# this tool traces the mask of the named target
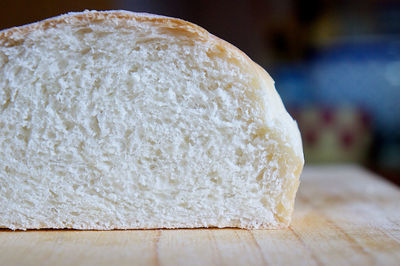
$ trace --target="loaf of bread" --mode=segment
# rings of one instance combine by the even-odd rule
[[[286,111],[269,75],[241,51],[197,26],[178,19],[124,11],[71,13],[32,24],[0,31],[0,227],[25,230],[39,228],[110,229],[225,227],[254,228],[282,228],[290,223],[295,196],[304,162],[300,134],[296,123]]]

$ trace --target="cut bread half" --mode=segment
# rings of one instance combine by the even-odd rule
[[[57,228],[93,229],[184,228],[209,227],[280,228],[289,225],[304,160],[300,134],[296,123],[286,111],[269,75],[238,49],[195,25],[178,19],[124,11],[72,13],[25,26],[0,31],[0,227],[15,229]]]

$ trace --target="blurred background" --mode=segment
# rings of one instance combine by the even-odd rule
[[[0,28],[3,29],[32,22],[71,11],[122,9],[141,12],[147,12],[182,18],[200,25],[212,33],[230,42],[245,52],[255,61],[266,69],[276,81],[276,87],[288,110],[298,122],[302,133],[305,155],[307,164],[359,163],[384,176],[395,183],[400,184],[400,1],[388,0],[317,1],[291,0],[210,0],[194,1],[172,0],[168,1],[156,0],[96,0],[64,1],[40,0],[33,1],[23,0],[0,0]]]

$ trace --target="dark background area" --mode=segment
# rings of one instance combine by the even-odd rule
[[[246,1],[230,0],[214,1],[206,0],[202,1],[120,0],[84,0],[77,2],[41,0],[33,1],[13,0],[1,0],[0,5],[0,29],[26,24],[71,11],[121,9],[159,14],[181,18],[200,25],[212,33],[234,44],[267,70],[275,80],[277,89],[289,111],[298,122],[302,133],[305,155],[307,164],[337,163],[359,163],[379,173],[395,183],[400,184],[400,1],[389,0],[317,1],[286,0],[268,1],[254,0]]]

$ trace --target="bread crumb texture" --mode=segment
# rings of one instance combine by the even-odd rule
[[[92,11],[70,14],[33,24],[0,32],[0,226],[12,229],[49,228],[102,229],[224,227],[259,228],[280,228],[289,224],[303,163],[300,135],[296,124],[287,113],[268,74],[237,49],[195,25],[176,19],[121,11],[99,12]]]

